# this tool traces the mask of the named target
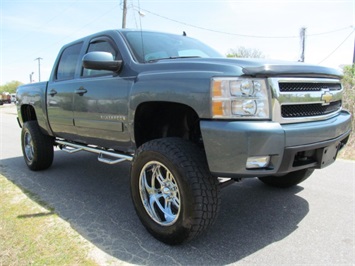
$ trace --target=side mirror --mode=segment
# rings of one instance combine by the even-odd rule
[[[121,69],[123,61],[121,60],[114,60],[112,54],[107,52],[89,52],[83,56],[82,63],[83,67],[88,69],[99,70],[107,70],[117,72]]]

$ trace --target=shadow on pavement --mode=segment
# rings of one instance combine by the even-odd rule
[[[285,238],[297,229],[297,225],[307,215],[309,208],[307,201],[296,195],[303,187],[297,187],[286,190],[281,190],[268,187],[264,185],[256,179],[247,179],[240,183],[236,183],[222,190],[222,201],[220,214],[216,223],[209,231],[195,240],[184,245],[171,247],[157,241],[144,229],[135,213],[130,197],[129,182],[129,163],[113,166],[98,163],[94,154],[82,153],[73,156],[56,150],[54,164],[50,169],[39,172],[31,172],[26,166],[22,157],[1,160],[0,172],[8,179],[24,190],[34,194],[40,204],[45,204],[62,218],[70,223],[74,229],[89,241],[107,253],[120,260],[135,264],[162,265],[173,265],[177,264],[194,265],[229,264],[240,260],[275,242]]]

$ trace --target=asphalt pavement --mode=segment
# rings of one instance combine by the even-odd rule
[[[98,162],[96,155],[85,152],[69,154],[56,149],[54,163],[50,169],[38,172],[31,172],[26,166],[22,156],[20,144],[20,129],[17,123],[14,104],[0,107],[0,173],[20,188],[38,196],[40,200],[53,208],[60,217],[70,223],[71,227],[98,248],[115,258],[117,262],[150,265],[297,265],[355,265],[355,161],[338,160],[327,168],[316,171],[308,180],[291,189],[277,189],[266,186],[255,178],[236,183],[222,190],[222,202],[219,216],[214,226],[203,235],[189,243],[179,246],[168,246],[156,240],[144,229],[135,213],[130,197],[129,182],[129,162],[118,165],[108,165]]]

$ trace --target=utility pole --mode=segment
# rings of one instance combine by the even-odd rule
[[[127,0],[123,0],[123,8],[122,23],[122,27],[123,29],[126,28],[126,23],[127,7]]]
[[[43,60],[43,58],[39,57],[34,60],[38,60],[38,82],[42,81],[41,80],[40,64],[40,60]]]
[[[301,51],[301,55],[299,60],[300,62],[304,62],[305,60],[305,49],[306,29],[305,27],[302,27],[300,31],[300,35]]]

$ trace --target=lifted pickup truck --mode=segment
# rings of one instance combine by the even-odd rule
[[[315,169],[323,168],[334,162],[338,152],[347,142],[351,129],[351,115],[342,108],[342,96],[341,73],[334,69],[298,63],[224,58],[214,50],[196,40],[189,37],[156,32],[121,30],[112,30],[91,35],[64,46],[59,53],[49,81],[45,82],[20,86],[17,91],[19,124],[22,128],[22,148],[25,161],[31,170],[42,170],[51,166],[54,154],[53,145],[67,152],[89,151],[98,154],[98,161],[110,164],[131,161],[131,195],[138,216],[148,231],[156,238],[168,244],[178,244],[191,239],[201,233],[216,220],[220,202],[219,189],[228,183],[250,177],[257,177],[269,186],[290,187],[298,184],[310,176]]]

